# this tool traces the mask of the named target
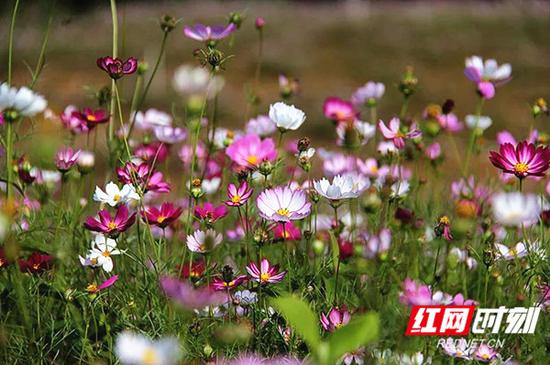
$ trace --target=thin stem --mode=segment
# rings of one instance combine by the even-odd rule
[[[482,97],[480,97],[477,104],[476,111],[476,126],[472,130],[470,136],[468,148],[466,158],[464,170],[464,176],[467,176],[469,172],[469,168],[471,157],[475,144],[476,139],[477,127],[485,99]]]
[[[404,119],[406,115],[408,110],[409,100],[409,96],[405,96],[403,102],[400,113],[400,119],[402,120]]]
[[[120,98],[117,85],[115,81],[115,88],[114,88],[116,103],[118,111],[120,121],[120,125],[123,132],[122,134],[123,140],[127,154],[128,154],[128,159],[132,158],[131,157],[131,153],[127,139],[126,133],[124,133],[124,120],[123,118],[121,105]]]
[[[110,0],[111,7],[112,21],[113,34],[112,43],[112,57],[115,58],[118,56],[118,17],[117,13],[116,0]],[[108,144],[110,147],[113,138],[114,130],[113,119],[114,121],[115,98],[115,94],[116,82],[113,78],[111,85],[111,96],[110,109],[111,119],[109,124],[108,133]]]
[[[9,33],[8,54],[8,67],[7,84],[11,86],[12,74],[13,49],[13,38],[15,26],[15,23],[19,6],[20,1],[16,0],[14,6],[11,21]]]
[[[13,170],[12,166],[13,144],[13,139],[12,141],[13,133],[13,125],[12,127],[13,121],[7,122],[6,137],[6,162],[7,178],[6,185],[7,199],[9,203],[12,197],[12,179]]]
[[[44,39],[43,40],[41,49],[37,63],[34,71],[32,75],[32,80],[30,85],[30,89],[34,89],[33,88],[40,74],[43,69],[45,61],[45,54],[49,38],[49,34],[53,18],[54,11],[54,6],[55,0],[50,8],[48,21],[44,35]]]

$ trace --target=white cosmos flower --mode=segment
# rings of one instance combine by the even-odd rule
[[[196,230],[193,234],[187,236],[186,242],[188,247],[190,251],[197,253],[204,253],[210,251],[217,246],[222,242],[223,236],[212,229],[209,229],[205,231],[200,230]]]
[[[258,115],[257,117],[249,120],[246,125],[246,134],[255,134],[261,137],[266,137],[273,133],[277,130],[277,126],[268,116],[262,115]]]
[[[219,177],[214,177],[210,179],[203,179],[201,182],[201,190],[206,194],[212,194],[218,191],[221,184],[221,178]]]
[[[395,183],[391,186],[391,191],[392,191],[390,195],[392,198],[401,197],[406,195],[410,189],[410,185],[408,181],[409,180],[402,180]]]
[[[361,175],[348,173],[344,175],[338,175],[334,177],[332,183],[325,178],[314,182],[314,187],[317,192],[324,197],[331,200],[336,200],[353,198],[357,198],[369,185],[369,180]]]
[[[105,192],[100,187],[96,186],[95,192],[93,196],[94,201],[105,203],[113,207],[119,204],[129,202],[130,200],[134,200],[139,201],[140,197],[135,190],[135,188],[130,184],[126,184],[120,189],[114,182],[109,182],[105,187]]]
[[[95,239],[92,243],[92,249],[87,257],[93,263],[95,258],[95,264],[91,266],[102,267],[104,271],[111,272],[113,268],[113,261],[111,257],[113,255],[119,255],[121,252],[116,248],[117,244],[115,240],[107,237],[101,234],[95,235]]]
[[[44,111],[47,106],[47,102],[43,96],[35,93],[27,87],[23,87],[19,89],[10,86],[6,83],[2,83],[0,86],[0,111],[4,111],[8,109],[12,109],[18,112],[22,116],[31,117]]]
[[[188,65],[182,65],[176,69],[173,79],[173,87],[178,92],[185,95],[199,95],[208,93],[207,97],[211,97],[218,93],[223,87],[225,83],[223,77],[219,76],[211,77],[209,72],[200,67],[195,67]]]
[[[131,119],[135,118],[135,126],[143,130],[148,130],[153,129],[157,127],[168,127],[172,125],[172,116],[165,112],[152,108],[144,112],[138,111],[135,115],[132,115]]]
[[[494,195],[492,201],[492,209],[495,220],[499,223],[506,226],[514,226],[519,227],[522,225],[528,226],[537,222],[541,211],[539,200],[535,194],[524,194],[517,192],[506,193],[502,192]]]
[[[492,125],[492,120],[491,118],[487,116],[467,115],[465,118],[465,122],[468,127],[468,128],[473,129],[478,128],[484,131]]]
[[[499,66],[495,59],[486,59],[484,62],[481,57],[477,56],[472,56],[465,59],[465,66],[475,68],[478,72],[482,80],[499,81],[509,79],[511,75],[512,69],[510,64],[506,63]]]
[[[384,156],[387,155],[392,154],[397,152],[397,148],[393,142],[391,141],[383,141],[378,144],[377,150],[378,152],[379,153]]]
[[[496,254],[498,259],[511,260],[518,258],[525,257],[528,253],[526,246],[523,242],[519,242],[513,247],[509,247],[503,244],[495,243],[496,250],[497,250]]]
[[[304,112],[293,105],[288,105],[283,102],[278,102],[271,105],[270,104],[269,117],[277,126],[279,128],[287,130],[296,130],[305,122],[306,116]]]
[[[132,333],[128,331],[124,331],[117,336],[115,344],[115,353],[122,365],[172,365],[177,363],[181,357],[181,353],[180,346],[177,339],[170,337],[164,338],[154,341],[144,335]]]

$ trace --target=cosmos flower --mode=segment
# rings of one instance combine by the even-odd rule
[[[403,304],[411,306],[418,305],[432,305],[432,293],[430,288],[426,285],[420,284],[407,277],[403,283],[403,291],[399,295],[399,301]]]
[[[467,115],[465,118],[465,122],[468,128],[471,129],[478,129],[482,131],[483,131],[489,128],[492,124],[492,120],[490,117],[486,116],[471,115]]]
[[[212,77],[208,71],[201,67],[196,67],[189,65],[180,65],[175,71],[172,82],[174,88],[177,92],[186,96],[204,96],[209,98],[219,93],[222,89],[225,83],[223,77],[218,75],[213,76]]]
[[[399,365],[429,365],[433,362],[432,361],[431,357],[427,357],[426,360],[424,356],[421,352],[417,352],[411,355],[403,354],[396,356],[396,359]]]
[[[95,165],[95,155],[92,151],[81,150],[77,159],[76,165],[77,164],[78,169],[81,174],[85,174],[91,172],[93,169]]]
[[[119,79],[125,75],[133,74],[137,69],[138,63],[137,59],[130,57],[125,61],[119,58],[114,58],[110,56],[102,57],[97,59],[97,66],[108,74],[111,78],[115,80]]]
[[[343,122],[349,122],[355,120],[359,113],[354,107],[352,103],[344,100],[337,97],[329,97],[325,99],[323,106],[323,112],[326,118],[338,123]]]
[[[80,134],[89,132],[89,128],[85,121],[82,119],[81,114],[77,107],[73,105],[68,105],[60,115],[60,120],[63,126],[68,129],[74,134]]]
[[[277,102],[277,103],[270,105],[269,113],[269,117],[275,124],[279,129],[286,130],[296,130],[305,122],[306,116],[304,112],[293,105],[288,105],[283,102]]]
[[[505,143],[500,146],[499,152],[493,151],[490,152],[489,159],[494,166],[503,170],[504,172],[513,174],[520,179],[530,176],[544,176],[550,165],[550,150],[546,147],[537,147],[532,143],[525,141],[515,146],[510,143]]]
[[[148,223],[162,228],[166,227],[178,219],[181,214],[183,210],[181,207],[177,207],[172,204],[173,203],[165,202],[159,208],[155,207],[148,207],[143,210],[142,215]]]
[[[274,161],[277,156],[277,152],[274,141],[270,138],[267,138],[261,141],[260,136],[249,134],[235,140],[226,150],[227,156],[237,165],[244,168],[257,168],[263,161]]]
[[[320,149],[319,153],[324,160],[323,165],[323,172],[328,176],[332,177],[337,175],[341,175],[346,173],[355,171],[356,167],[356,159],[352,156],[346,155],[339,153],[332,153],[328,155],[324,154],[322,149]]]
[[[232,267],[226,264],[223,268],[220,276],[214,278],[211,283],[211,287],[215,290],[222,291],[228,291],[234,289],[248,280],[248,277],[245,275],[234,275]]]
[[[122,365],[174,365],[178,363],[182,355],[179,344],[176,338],[168,337],[157,340],[152,340],[144,335],[133,333],[129,331],[124,331],[116,337],[114,352]]]
[[[437,120],[441,128],[444,130],[452,133],[461,131],[464,127],[464,125],[459,121],[457,116],[453,113],[448,113],[450,114],[441,114],[437,116]]]
[[[382,257],[389,251],[391,244],[392,235],[390,230],[384,227],[378,234],[368,235],[368,234],[363,237],[366,242],[364,249],[364,253],[366,257],[371,258],[378,256]]]
[[[498,354],[496,350],[495,350],[491,347],[483,343],[477,347],[473,354],[473,358],[476,360],[483,362],[488,362],[492,360],[497,357]]]
[[[225,206],[221,205],[216,207],[210,202],[205,202],[202,206],[196,205],[194,209],[194,213],[195,217],[201,220],[205,221],[209,224],[211,224],[222,218],[226,216],[228,212]]]
[[[166,296],[184,308],[189,310],[196,309],[201,309],[207,306],[216,305],[220,305],[227,302],[227,296],[223,293],[215,291],[209,287],[196,288],[190,283],[185,281],[181,281],[174,277],[164,276],[160,278],[160,286]]]
[[[260,267],[259,269],[255,262],[251,262],[246,268],[247,271],[252,278],[252,280],[257,282],[263,285],[270,284],[274,284],[278,283],[283,280],[286,274],[286,271],[279,272],[279,265],[271,265],[267,259],[263,258],[260,263]]]
[[[300,89],[299,80],[295,78],[291,78],[284,74],[279,74],[278,78],[279,90],[280,94],[283,98],[287,99],[299,93]]]
[[[284,241],[291,241],[300,240],[302,236],[300,229],[291,222],[285,223],[278,223],[273,229],[273,234],[276,239],[280,239]]]
[[[151,191],[159,193],[165,193],[170,191],[170,184],[164,181],[162,172],[152,171],[152,167],[145,163],[137,165],[132,162],[128,162],[122,167],[117,168],[116,171],[119,181],[125,184],[136,184],[141,186],[144,192]]]
[[[204,273],[206,268],[206,264],[203,259],[199,259],[191,262],[185,261],[182,266],[178,266],[178,270],[180,273],[180,277],[186,279],[188,278],[193,279],[197,279],[201,278]]]
[[[494,97],[495,93],[495,87],[503,84],[507,82],[511,79],[511,73],[512,69],[510,64],[505,64],[498,66],[497,62],[493,59],[488,59],[484,62],[482,58],[478,56],[471,56],[473,57],[466,58],[465,65],[466,66],[464,72],[467,78],[476,83],[479,94],[486,99],[490,99]]]
[[[223,239],[223,236],[212,229],[209,229],[205,231],[200,230],[196,230],[193,234],[187,236],[186,240],[187,246],[190,251],[198,253],[205,253],[211,251],[221,243]]]
[[[260,216],[267,220],[279,222],[288,222],[292,220],[299,220],[309,216],[311,209],[311,204],[308,200],[307,195],[304,191],[297,189],[292,189],[287,186],[281,186],[265,190],[259,194],[256,201]]]
[[[154,108],[150,108],[144,112],[138,111],[134,114],[131,115],[131,119],[135,119],[135,127],[144,130],[153,130],[158,127],[170,127],[172,124],[172,116],[167,113]]]
[[[227,195],[229,199],[225,203],[226,205],[234,207],[238,207],[244,205],[248,200],[252,196],[253,190],[246,181],[242,181],[238,187],[234,184],[230,183],[227,188]]]
[[[108,288],[115,284],[119,277],[118,275],[114,275],[106,280],[98,286],[94,283],[91,284],[87,286],[86,291],[87,289],[88,293],[93,294],[97,293],[100,291]]]
[[[255,134],[261,137],[265,137],[270,135],[277,130],[277,126],[273,120],[269,117],[264,115],[259,115],[255,118],[251,119],[247,122],[245,130],[247,134]]]
[[[346,306],[342,306],[341,308],[335,307],[331,309],[326,316],[323,312],[320,317],[320,321],[324,330],[329,332],[333,332],[343,326],[347,324],[351,319],[351,315]]]
[[[497,144],[502,145],[506,143],[509,143],[516,147],[518,144],[518,142],[512,134],[508,131],[504,130],[505,131],[498,132],[496,135]],[[526,141],[526,142],[530,143],[535,144],[537,143],[539,132],[535,129],[533,129],[529,135],[529,136]]]
[[[456,358],[460,358],[468,360],[471,360],[471,356],[474,350],[473,348],[468,346],[468,342],[462,338],[457,339],[449,337],[451,338],[447,338],[442,346],[443,351],[448,355]]]
[[[528,252],[526,245],[522,242],[518,242],[515,246],[511,247],[511,248],[507,246],[500,243],[495,243],[496,253],[497,259],[510,260],[516,260],[514,259],[527,256]]]
[[[111,272],[113,268],[113,261],[111,256],[121,254],[120,250],[117,249],[117,242],[113,239],[100,234],[97,234],[91,244],[91,249],[85,258],[79,257],[80,261],[83,266],[102,267],[104,271]]]
[[[82,121],[87,127],[88,131],[96,127],[97,125],[107,123],[110,118],[109,114],[103,109],[92,110],[91,108],[85,108],[79,113],[79,117]]]
[[[46,110],[47,102],[43,96],[35,93],[27,87],[23,87],[19,89],[12,87],[5,82],[0,85],[0,112],[5,122],[12,122],[16,120],[21,116],[26,117],[32,117]]]
[[[495,221],[505,226],[513,226],[520,227],[523,225],[528,226],[533,224],[538,221],[541,210],[538,197],[533,194],[522,194],[518,192],[514,192],[508,193],[502,192],[494,195],[491,201],[493,214]]]
[[[441,156],[441,145],[437,142],[436,142],[426,147],[425,153],[428,158],[433,161],[437,159]]]
[[[188,38],[204,42],[208,42],[212,40],[220,40],[227,37],[237,29],[237,25],[231,23],[226,26],[217,25],[215,26],[208,26],[201,24],[196,24],[192,26],[184,26],[184,33]]]
[[[344,123],[339,123],[336,128],[336,132],[337,136],[336,144],[339,146],[344,146],[350,148],[356,148],[363,145],[367,144],[370,139],[375,136],[376,131],[376,127],[373,125],[356,119],[352,121]]]
[[[80,154],[80,150],[74,150],[70,147],[65,147],[58,150],[55,157],[55,163],[57,168],[60,172],[64,173],[70,170],[75,164]]]
[[[356,174],[347,174],[335,176],[331,182],[325,178],[314,182],[314,188],[320,195],[330,200],[339,200],[344,199],[357,198],[369,185],[368,179],[360,178],[360,175]]]
[[[397,118],[392,118],[389,123],[389,126],[386,126],[384,122],[380,119],[378,126],[381,132],[386,139],[392,140],[395,146],[399,149],[404,148],[405,144],[405,139],[411,139],[415,138],[420,137],[422,133],[417,127],[414,122],[407,131],[403,131],[400,124],[400,120]]]
[[[134,187],[130,184],[126,184],[120,189],[114,182],[109,182],[105,187],[105,192],[99,187],[97,185],[93,196],[93,200],[99,202],[110,205],[112,207],[113,207],[119,204],[126,204],[132,200],[139,201],[140,197],[136,192]]]
[[[126,231],[135,221],[135,212],[129,215],[128,207],[125,205],[121,205],[117,208],[117,212],[113,218],[107,209],[100,210],[98,214],[99,219],[89,216],[84,223],[84,227],[89,230],[106,234],[110,236],[116,236],[120,233]]]
[[[168,144],[175,144],[184,141],[187,137],[187,133],[185,129],[177,127],[165,126],[154,127],[154,133],[156,138],[161,142]]]
[[[144,162],[149,164],[158,163],[160,164],[166,160],[169,154],[168,146],[162,142],[158,141],[155,141],[150,143],[146,143],[139,145],[133,150],[133,154]]]
[[[370,81],[363,86],[357,89],[353,94],[351,98],[352,103],[356,106],[360,106],[364,105],[371,106],[375,106],[378,100],[381,99],[385,91],[385,87],[383,83]]]
[[[19,259],[18,264],[21,272],[28,272],[34,274],[39,274],[52,268],[53,264],[54,257],[50,255],[35,251],[26,259]]]

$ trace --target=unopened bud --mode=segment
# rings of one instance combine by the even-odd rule
[[[261,30],[265,25],[265,19],[262,17],[257,17],[255,21],[255,25],[256,29]]]
[[[160,26],[162,31],[166,33],[170,32],[176,27],[177,21],[176,19],[169,15],[163,15],[160,20]]]

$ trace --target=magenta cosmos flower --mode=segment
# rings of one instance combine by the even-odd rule
[[[165,276],[160,279],[160,286],[166,296],[178,304],[187,309],[201,309],[207,306],[214,305],[220,305],[227,302],[227,295],[215,291],[211,288],[207,287],[199,288],[195,288],[191,283],[178,280],[177,278]]]
[[[163,178],[163,173],[152,171],[152,167],[145,163],[138,165],[128,161],[123,167],[115,169],[119,180],[119,181],[125,184],[136,184],[141,186],[144,192],[153,191],[159,193],[164,193],[169,192],[171,188],[169,183],[165,182]]]
[[[227,37],[237,29],[236,24],[231,23],[226,26],[216,25],[218,26],[208,26],[201,24],[196,24],[192,26],[184,26],[184,33],[188,38],[193,39],[199,41],[207,42],[213,40],[220,40]]]
[[[329,97],[324,101],[323,110],[325,117],[336,122],[341,122],[352,121],[358,116],[359,112],[355,110],[355,109],[352,103],[344,100],[337,97]]]
[[[260,216],[267,220],[279,222],[289,222],[292,220],[299,220],[305,218],[310,214],[311,204],[308,200],[305,192],[299,189],[293,189],[287,186],[264,190],[262,193],[260,193],[256,201]]]
[[[302,235],[300,229],[291,222],[285,223],[278,223],[273,229],[274,238],[279,239],[286,241],[292,241],[301,239]]]
[[[347,324],[350,320],[351,316],[346,306],[342,306],[342,308],[334,307],[329,311],[328,316],[322,313],[320,317],[320,321],[324,330],[330,332],[332,332]]]
[[[263,258],[260,263],[260,269],[253,261],[245,268],[253,280],[263,285],[270,284],[274,284],[278,283],[283,280],[286,274],[286,271],[279,272],[279,265],[271,265],[267,259]]]
[[[135,217],[136,213],[129,215],[128,207],[125,205],[120,205],[117,209],[116,215],[112,217],[107,209],[100,210],[98,214],[99,219],[89,216],[84,223],[84,227],[89,230],[106,234],[112,236],[116,236],[120,233],[126,231],[135,221]]]
[[[215,207],[211,202],[207,202],[202,206],[195,206],[194,210],[194,214],[196,218],[206,221],[209,224],[213,223],[222,218],[226,216],[228,212],[226,206],[222,205]]]
[[[416,127],[416,123],[412,124],[408,131],[404,131],[401,127],[399,118],[392,118],[389,123],[389,126],[386,126],[384,122],[380,120],[378,125],[380,130],[385,138],[393,141],[395,146],[400,149],[404,148],[405,144],[405,139],[409,139],[416,138],[421,136],[421,131]]]
[[[238,207],[244,205],[248,200],[252,196],[253,190],[245,180],[238,187],[234,184],[229,184],[227,190],[227,195],[229,200],[225,201],[226,205],[234,207]]]
[[[479,94],[486,99],[490,99],[494,97],[495,93],[495,87],[503,84],[507,82],[511,79],[511,73],[512,69],[510,64],[505,64],[498,66],[497,62],[493,59],[488,59],[484,61],[480,56],[473,56],[466,59],[464,72],[467,78],[476,83]]]
[[[403,283],[403,290],[399,296],[400,303],[413,306],[416,305],[432,305],[432,293],[430,288],[426,285],[420,284],[407,277]]]
[[[71,147],[61,148],[61,149],[57,151],[55,158],[55,163],[58,170],[62,172],[66,172],[72,168],[75,164],[80,154],[80,150],[73,150]]]
[[[102,109],[93,110],[90,108],[84,108],[82,112],[78,113],[81,119],[86,125],[89,130],[93,129],[98,125],[108,122],[110,117],[106,111]]]
[[[178,219],[182,212],[182,207],[176,207],[171,203],[164,202],[159,208],[155,207],[148,207],[142,212],[142,216],[145,218],[148,223],[157,226],[161,228],[165,228],[173,222]]]
[[[86,290],[91,294],[94,294],[102,290],[106,289],[115,284],[119,277],[118,275],[115,275],[106,280],[98,286],[95,283],[89,284]]]
[[[515,174],[520,179],[530,176],[544,176],[550,165],[550,150],[546,147],[537,147],[532,143],[528,143],[527,140],[519,143],[516,147],[510,143],[501,144],[499,152],[491,151],[489,158],[493,165],[507,173]]]
[[[138,63],[137,59],[130,57],[125,61],[119,58],[114,58],[110,56],[102,57],[97,59],[97,66],[108,74],[112,79],[116,80],[122,77],[122,76],[134,73],[137,69]]]
[[[274,142],[271,138],[267,138],[262,141],[259,136],[250,134],[242,137],[236,140],[226,149],[226,153],[233,162],[239,166],[245,168],[257,168],[263,161],[273,161],[277,158],[277,153]]]

